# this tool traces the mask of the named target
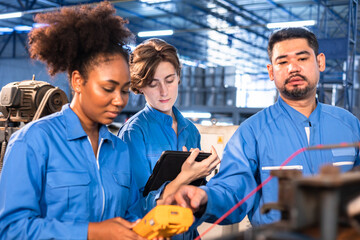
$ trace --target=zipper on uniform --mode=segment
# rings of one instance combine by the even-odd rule
[[[105,196],[104,189],[102,183],[100,171],[99,156],[100,151],[103,141],[103,139],[101,139],[96,156],[95,155],[97,167],[98,169],[98,173],[99,183],[101,187],[102,195],[102,208],[100,221],[102,218],[104,213],[105,205]],[[89,141],[91,146],[92,146],[89,136],[88,139]]]
[[[102,220],[104,212],[105,206],[105,196],[104,189],[102,184],[100,170],[99,159],[99,155],[100,151],[103,141],[103,139],[101,139],[98,149],[96,159],[97,164],[99,173],[100,180],[101,190],[102,190],[103,202],[101,216],[101,220]]]

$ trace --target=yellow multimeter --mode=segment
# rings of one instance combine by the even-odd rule
[[[194,220],[193,214],[190,208],[186,208],[178,206],[172,205],[158,205],[149,212],[133,229],[136,233],[143,237],[148,239],[152,239],[158,237],[170,237],[174,235],[182,233],[187,231],[192,224]]]

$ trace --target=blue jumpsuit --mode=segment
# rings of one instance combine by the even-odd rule
[[[359,120],[353,115],[344,109],[320,103],[308,118],[288,105],[280,98],[276,103],[251,117],[242,123],[225,147],[219,173],[210,180],[207,185],[202,187],[208,193],[208,202],[206,211],[199,221],[207,221],[212,222],[216,220],[254,189],[270,175],[270,170],[278,168],[282,163],[296,151],[304,147],[312,146],[320,144],[336,144],[345,142],[351,143],[360,141],[360,127]],[[325,164],[332,164],[339,167],[344,172],[359,164],[359,149],[352,148],[312,151],[306,151],[300,154],[287,164],[287,168],[300,169],[305,176],[318,173],[321,166]],[[266,224],[280,220],[280,211],[271,210],[268,214],[260,215],[260,209],[264,203],[277,202],[278,194],[277,178],[273,178],[270,182],[265,185],[262,190],[249,199],[239,208],[227,217],[223,224],[240,222],[247,213],[252,225]],[[306,127],[309,131],[309,140],[306,133]]]
[[[147,104],[143,109],[129,119],[121,128],[118,135],[122,140],[128,144],[131,160],[134,166],[133,173],[136,179],[140,194],[142,194],[147,181],[150,176],[157,161],[164,150],[177,150],[182,151],[182,147],[185,146],[190,150],[192,148],[200,148],[200,135],[195,125],[183,117],[176,107],[173,107],[172,110],[176,118],[178,127],[178,136],[172,128],[172,117],[158,111]],[[156,200],[159,196],[161,192],[159,191],[155,191],[150,193],[153,197],[148,197],[145,204],[142,204],[145,209],[142,209],[146,212],[156,206]],[[190,239],[195,235],[190,235],[193,233],[187,233],[188,235],[184,239]]]
[[[116,217],[121,217],[131,221],[137,220],[142,208],[137,204],[139,196],[135,181],[132,177],[128,150],[126,144],[108,131],[107,127],[102,125],[99,131],[99,144],[97,156],[95,156],[90,142],[82,127],[78,117],[67,104],[58,112],[28,124],[11,136],[5,156],[4,166],[0,179],[0,239],[87,239],[88,222],[97,222]]]

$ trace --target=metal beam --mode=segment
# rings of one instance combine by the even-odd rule
[[[355,57],[357,37],[357,18],[358,0],[349,0],[349,4],[348,25],[348,55],[346,67],[346,78],[344,83],[345,87],[345,100],[344,107],[351,112],[353,107],[354,92],[355,72],[354,70],[355,66]]]
[[[195,24],[203,28],[208,28],[209,30],[213,30],[228,37],[230,36],[225,32],[215,28],[213,28],[200,22],[190,18],[187,16],[181,15],[175,12],[172,12],[164,8],[162,8],[158,6],[155,7],[155,9],[161,10],[169,14],[170,15],[176,16],[194,24]],[[266,47],[254,45],[253,43],[237,37],[233,36],[231,36],[232,38],[237,40],[250,46],[252,46],[260,49],[266,51]],[[247,51],[251,56],[252,54],[252,53],[248,51]],[[150,6],[152,5],[148,3],[147,3],[146,4]]]
[[[283,11],[291,16],[292,16],[299,20],[301,20],[303,19],[298,16],[294,14],[290,11],[285,8],[281,5],[277,3],[272,0],[268,0],[266,1],[273,5],[277,8],[281,9]]]
[[[227,22],[232,26],[239,26],[249,32],[256,35],[257,36],[267,40],[267,37],[264,35],[258,32],[251,29],[249,28],[252,26],[240,26],[242,25],[235,21],[234,21],[231,19],[222,15],[212,12],[210,12],[205,9],[187,1],[186,0],[186,4],[197,10],[207,14],[223,20]],[[263,26],[265,25],[258,23],[260,22],[255,22],[251,19],[244,15],[239,13],[235,13],[238,15],[247,20],[252,22],[252,24],[254,24],[258,26]],[[213,1],[215,2],[220,6],[224,8],[229,11],[230,10],[229,7],[228,7],[221,3],[217,1]],[[232,9],[231,12],[233,12]]]
[[[0,51],[0,56],[1,56],[6,47],[10,41],[14,34],[14,31],[11,35],[10,33],[8,37],[5,41],[5,42]]]
[[[145,16],[133,11],[117,6],[115,6],[115,8],[120,10],[131,14],[139,18],[146,19],[162,25],[175,29],[175,33],[178,29],[178,28],[168,23],[163,22],[155,19],[149,19]],[[192,36],[193,35],[200,38],[204,38],[204,40],[212,41],[213,42],[221,45],[225,45],[223,43],[210,39],[200,34],[195,34],[197,33],[192,32]],[[254,54],[244,50],[239,50],[243,52],[241,53],[246,53],[250,55],[250,58],[248,59],[255,59],[255,60],[259,58],[259,56],[254,55]],[[182,41],[189,41],[186,39],[181,37]],[[219,53],[221,53],[220,50]]]
[[[341,24],[344,28],[346,35],[342,42],[344,43],[340,45],[345,47],[341,54],[329,55],[329,60],[327,60],[327,70],[321,77],[319,83],[319,101],[324,102],[327,100],[325,95],[326,89],[326,85],[341,86],[343,92],[340,92],[339,88],[334,88],[332,94],[334,100],[335,98],[335,105],[342,104],[343,107],[351,112],[353,108],[354,104],[355,65],[355,57],[356,51],[358,30],[357,29],[357,22],[358,0],[348,0],[347,11],[348,9],[348,19],[346,21],[338,14],[327,6],[325,6],[325,17],[327,17],[326,13],[329,12],[339,20],[342,21],[337,24]],[[332,49],[333,44],[330,41],[337,41],[328,32],[329,26],[325,24],[322,29],[318,29],[319,32],[323,32],[329,38],[325,41],[328,41],[327,48]],[[318,3],[319,7],[325,5],[320,1],[315,1]],[[318,12],[319,16],[321,14],[319,10]],[[329,104],[334,103],[332,100]]]
[[[238,5],[232,1],[226,0],[214,0],[215,3],[220,4],[225,8],[229,10],[232,9],[235,13],[254,24],[266,24],[268,21],[262,17],[253,12],[246,9],[245,8]],[[250,17],[243,14],[245,12],[251,15],[250,16]],[[257,20],[252,19],[254,16]]]

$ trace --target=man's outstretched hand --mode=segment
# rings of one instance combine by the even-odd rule
[[[169,196],[164,200],[163,204],[168,205],[178,205],[192,209],[193,213],[195,213],[206,206],[208,200],[207,193],[202,189],[198,187],[188,185],[184,185],[179,188],[175,193]]]

